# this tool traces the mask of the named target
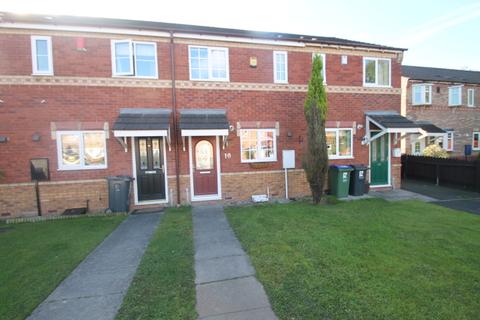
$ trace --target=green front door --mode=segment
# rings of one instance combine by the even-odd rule
[[[389,141],[388,134],[385,134],[371,142],[370,148],[371,158],[371,185],[389,185],[388,175],[389,177]],[[372,136],[376,134],[373,132]]]

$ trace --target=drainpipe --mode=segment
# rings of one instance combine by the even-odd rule
[[[177,201],[177,205],[180,205],[180,161],[179,157],[178,136],[177,125],[176,86],[175,81],[176,83],[175,54],[175,45],[174,40],[173,31],[170,31],[170,51],[171,69],[172,91],[172,102],[173,124],[172,128],[173,134],[173,140],[175,156],[175,163],[176,185]]]

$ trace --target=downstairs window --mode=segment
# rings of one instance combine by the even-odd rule
[[[276,134],[275,129],[243,129],[240,131],[241,153],[241,162],[271,162],[277,160],[276,151]]]
[[[104,131],[62,131],[57,133],[57,148],[58,166],[59,170],[69,170],[92,169],[102,169],[107,167],[106,158],[106,141]]]

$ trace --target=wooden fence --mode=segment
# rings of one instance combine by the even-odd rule
[[[402,177],[414,179],[425,180],[435,183],[438,185],[446,185],[457,186],[473,190],[480,192],[480,160],[474,160],[448,159],[408,155],[402,155]]]

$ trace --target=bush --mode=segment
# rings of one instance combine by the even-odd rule
[[[446,150],[445,150],[438,145],[434,144],[428,146],[424,149],[423,154],[424,156],[440,158],[448,158],[449,156]]]

